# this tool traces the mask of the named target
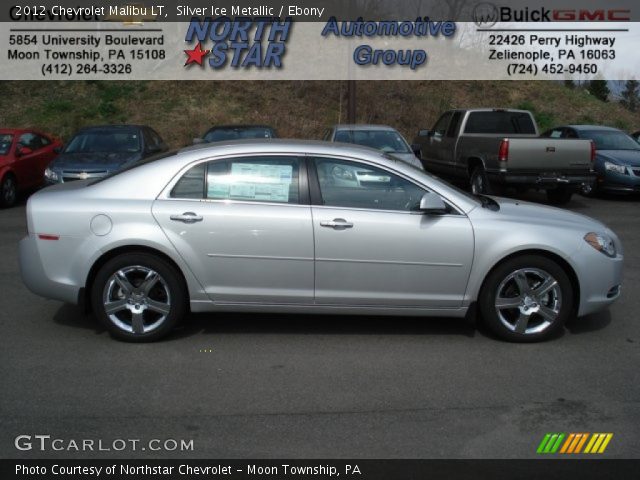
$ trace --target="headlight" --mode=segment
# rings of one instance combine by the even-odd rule
[[[584,236],[584,240],[595,249],[606,255],[610,257],[616,257],[616,250],[615,245],[611,237],[610,238],[607,234],[591,232]]]
[[[45,178],[50,181],[55,182],[59,180],[58,174],[54,171],[49,168],[46,168],[44,174]]]
[[[612,171],[621,174],[627,174],[627,170],[625,166],[621,165],[619,165],[606,161],[605,162],[605,169],[608,171]]]

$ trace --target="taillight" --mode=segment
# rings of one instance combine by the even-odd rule
[[[51,240],[55,241],[59,240],[59,235],[49,234],[38,234],[38,238],[42,240]]]
[[[596,154],[596,148],[595,143],[592,139],[590,142],[591,152],[591,164],[593,165],[595,164]]]
[[[504,162],[508,161],[509,151],[509,140],[505,138],[501,142],[499,147],[498,158],[499,161]]]

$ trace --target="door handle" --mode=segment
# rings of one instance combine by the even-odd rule
[[[203,217],[195,214],[194,212],[187,212],[177,215],[170,215],[170,219],[174,221],[179,221],[185,223],[190,224],[202,221]]]
[[[337,218],[331,221],[321,221],[320,224],[322,227],[326,227],[330,228],[339,229],[353,228],[354,224],[350,222],[348,222],[344,219],[340,218]]]

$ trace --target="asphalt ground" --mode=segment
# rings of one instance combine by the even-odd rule
[[[626,250],[623,297],[607,311],[573,321],[559,337],[545,343],[525,345],[500,342],[467,320],[259,314],[194,315],[167,340],[152,344],[126,344],[114,340],[79,308],[34,296],[23,286],[18,272],[17,242],[26,232],[24,204],[0,212],[0,434],[0,458],[532,458],[545,432],[610,432],[614,435],[603,456],[610,458],[640,458],[640,318],[640,198],[575,198],[567,208],[602,220],[620,235]],[[18,451],[13,443],[18,435],[50,435],[63,450],[55,452],[48,443],[44,452],[33,436],[33,450]],[[193,451],[150,451],[152,439],[193,442]],[[71,441],[95,440],[94,451],[76,452]],[[120,452],[117,440],[141,440]],[[531,194],[524,198],[539,201],[544,197]]]

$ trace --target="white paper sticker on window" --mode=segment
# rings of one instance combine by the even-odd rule
[[[293,165],[273,165],[242,163],[232,163],[230,175],[210,177],[208,197],[216,199],[248,200],[282,202],[289,202],[290,187],[293,180]]]

